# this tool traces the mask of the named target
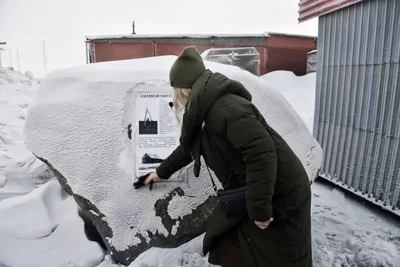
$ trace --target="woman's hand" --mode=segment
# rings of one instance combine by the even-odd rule
[[[157,182],[161,181],[161,178],[158,176],[156,172],[151,173],[149,176],[148,176],[144,182],[145,185],[147,185],[151,182]]]
[[[273,220],[273,218],[272,218],[267,221],[263,222],[255,221],[255,223],[259,228],[263,230],[267,229],[270,224]]]

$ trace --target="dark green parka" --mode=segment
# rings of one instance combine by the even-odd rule
[[[224,75],[206,70],[193,85],[189,104],[183,118],[182,133],[179,146],[156,170],[161,179],[167,179],[174,173],[194,160],[199,160],[201,151],[206,162],[214,172],[225,189],[246,186],[246,200],[249,219],[234,217],[227,217],[217,208],[205,236],[202,251],[207,254],[219,238],[231,229],[238,228],[240,247],[248,267],[312,267],[310,209],[311,195],[308,177],[301,162],[288,145],[267,123],[256,107],[251,102],[251,96],[241,83],[229,79]],[[288,234],[273,222],[265,231],[255,226],[254,221],[267,221],[273,216],[272,205],[280,208],[297,207],[301,211],[296,220],[301,226],[293,235]],[[201,131],[203,121],[205,125]]]

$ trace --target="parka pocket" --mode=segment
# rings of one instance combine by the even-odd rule
[[[269,264],[266,266],[278,266],[297,267],[297,261],[299,257],[299,247],[292,243],[287,241],[288,238],[281,234],[277,234],[279,230],[271,226],[264,230],[259,228],[255,223],[248,221],[249,232],[249,236],[253,252],[258,258],[257,262],[261,262],[264,264],[259,266],[265,266],[264,263]]]

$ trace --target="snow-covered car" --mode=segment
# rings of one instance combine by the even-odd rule
[[[173,91],[168,82],[169,68],[177,57],[173,56],[157,57],[83,65],[55,71],[43,79],[29,108],[24,131],[26,144],[31,151],[54,170],[60,183],[67,192],[73,195],[79,206],[88,213],[115,261],[128,265],[143,252],[152,247],[176,247],[203,233],[209,216],[215,204],[213,200],[214,192],[206,171],[202,172],[199,178],[195,178],[190,166],[182,170],[167,182],[156,184],[152,190],[135,190],[131,184],[137,177],[157,167],[160,159],[167,157],[178,144],[180,130],[169,104],[172,99]],[[253,101],[271,126],[285,139],[301,160],[307,171],[310,181],[316,178],[322,163],[322,149],[297,113],[283,97],[263,80],[240,68],[206,61],[206,67],[243,83],[253,96]]]

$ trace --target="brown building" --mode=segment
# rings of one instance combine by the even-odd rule
[[[87,37],[86,43],[87,47],[87,63],[121,60],[166,55],[179,55],[184,48],[189,45],[194,45],[201,53],[206,50],[212,48],[224,48],[253,47],[260,53],[260,75],[276,70],[285,70],[292,71],[297,75],[302,75],[306,74],[307,62],[307,53],[317,48],[317,38],[313,36],[307,36],[283,34],[279,33],[266,33],[264,34],[249,34],[237,35],[233,34],[215,35],[139,35],[135,34],[118,36],[107,36]]]

